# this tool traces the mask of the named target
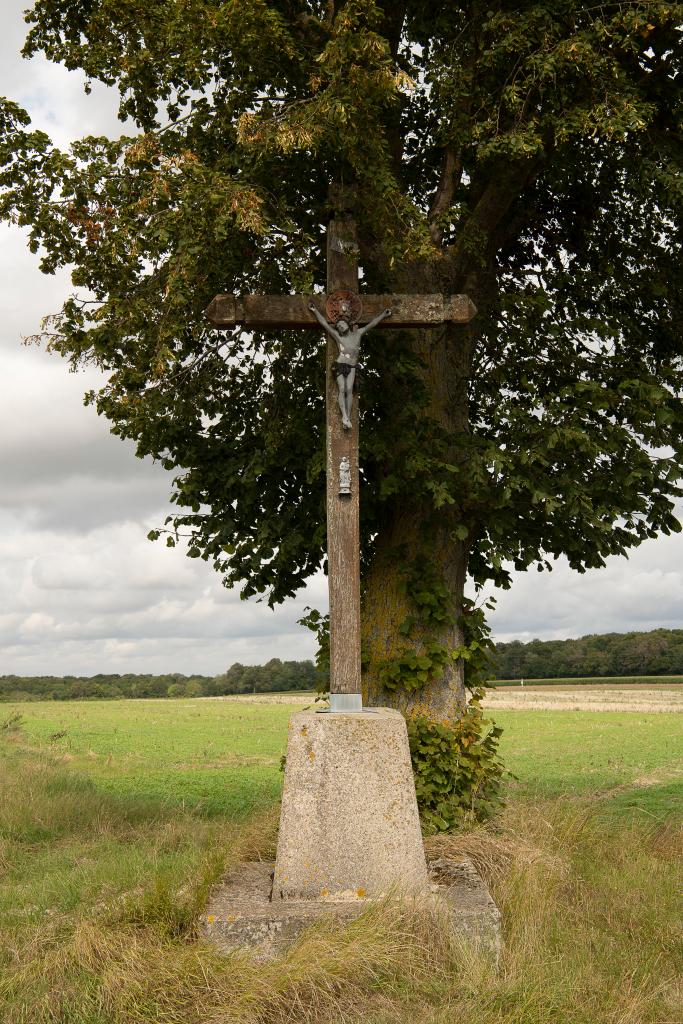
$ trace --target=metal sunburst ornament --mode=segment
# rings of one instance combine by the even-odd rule
[[[359,323],[362,312],[362,302],[358,294],[347,290],[338,290],[331,293],[327,298],[325,307],[328,320],[332,323],[342,320],[350,325]]]

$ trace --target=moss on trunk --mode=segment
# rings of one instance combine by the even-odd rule
[[[462,542],[452,540],[448,523],[434,516],[423,519],[397,511],[394,521],[379,544],[364,588],[362,623],[364,700],[371,706],[390,706],[409,714],[422,714],[432,718],[451,721],[461,714],[465,700],[462,660],[452,660],[451,653],[464,646],[461,618],[465,573],[465,554]],[[420,598],[437,593],[436,606],[426,605]],[[400,677],[395,681],[390,677],[396,665]],[[421,579],[425,581],[425,592],[418,587]],[[442,652],[448,652],[448,657],[443,661]],[[410,668],[416,658],[419,664]]]
[[[462,534],[464,501],[436,506],[430,495],[421,495],[411,509],[404,497],[389,507],[376,542],[373,558],[364,582],[362,628],[365,697],[370,705],[388,705],[405,712],[451,721],[460,716],[465,704],[463,661],[452,656],[463,647],[462,614],[467,562],[467,543],[457,535]],[[469,434],[468,385],[477,326],[463,328],[448,323],[437,329],[411,332],[411,347],[420,364],[416,374],[425,396],[424,418],[430,421],[446,447],[439,452],[442,462],[463,466]],[[455,282],[400,281],[401,287],[424,285],[451,292]],[[386,667],[401,662],[400,679],[395,687]],[[420,661],[411,673],[411,654]]]

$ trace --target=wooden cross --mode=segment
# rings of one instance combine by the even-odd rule
[[[360,565],[358,435],[358,400],[354,399],[350,429],[343,429],[333,364],[339,359],[336,343],[327,337],[326,435],[327,499],[327,547],[330,626],[330,711],[362,711],[361,674]],[[243,295],[222,294],[215,297],[205,311],[209,320],[216,328],[230,328],[240,325],[248,329],[321,329],[310,307],[312,303],[325,315],[326,295]],[[476,307],[466,295],[363,295],[359,324],[366,324],[388,307],[393,312],[377,329],[432,328],[446,321],[468,323],[476,313]],[[329,295],[341,290],[359,294],[359,284],[355,222],[350,218],[336,218],[329,225],[327,235],[327,286]]]

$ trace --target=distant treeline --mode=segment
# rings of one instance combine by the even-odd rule
[[[0,701],[101,699],[167,697],[194,697],[316,689],[320,677],[312,661],[283,661],[275,658],[263,665],[249,667],[236,662],[224,673],[214,677],[172,673],[164,675],[100,674],[91,677],[53,676],[22,677],[13,675],[0,676]],[[536,679],[676,675],[683,675],[683,630],[660,629],[646,633],[590,635],[574,640],[499,643],[495,650],[492,679]]]
[[[650,632],[616,633],[586,636],[576,639],[557,641],[542,641],[499,643],[495,652],[494,677],[500,679],[530,679],[594,677],[673,675],[683,675],[683,630],[658,629]]]
[[[102,699],[219,696],[235,694],[305,690],[314,690],[318,679],[317,670],[311,661],[284,661],[273,659],[261,666],[245,666],[236,662],[224,673],[214,677],[173,673],[162,675],[120,674],[100,674],[90,677],[67,676],[63,677],[49,676],[23,677],[12,675],[0,676],[0,701]]]

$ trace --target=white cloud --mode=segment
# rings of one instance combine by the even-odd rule
[[[307,601],[324,603],[325,579],[316,579],[307,594],[275,613],[260,603],[241,601],[236,593],[223,588],[215,574],[202,561],[188,559],[179,551],[146,541],[145,523],[125,522],[75,535],[26,528],[8,518],[2,524],[3,540],[0,546],[0,590],[3,612],[0,616],[0,673],[94,673],[100,671],[170,671],[215,673],[236,660],[254,662],[278,656],[295,659],[313,656],[313,639],[296,624]]]
[[[50,63],[40,54],[28,60],[22,59],[20,53],[29,29],[23,18],[23,12],[27,6],[26,0],[2,0],[2,34],[0,41],[0,94],[8,96],[30,112],[35,127],[46,132],[57,146],[66,147],[72,140],[88,135],[120,135],[125,131],[133,134],[134,128],[130,124],[124,125],[118,120],[118,92],[94,81],[90,97],[84,94],[85,75],[79,71],[68,71],[64,67]]]
[[[496,594],[498,607],[491,620],[497,640],[561,639],[594,633],[648,630],[659,628],[683,628],[683,533],[647,541],[625,558],[611,557],[605,569],[580,574],[570,569],[565,560],[559,560],[552,573],[515,573],[513,585],[509,591]]]

